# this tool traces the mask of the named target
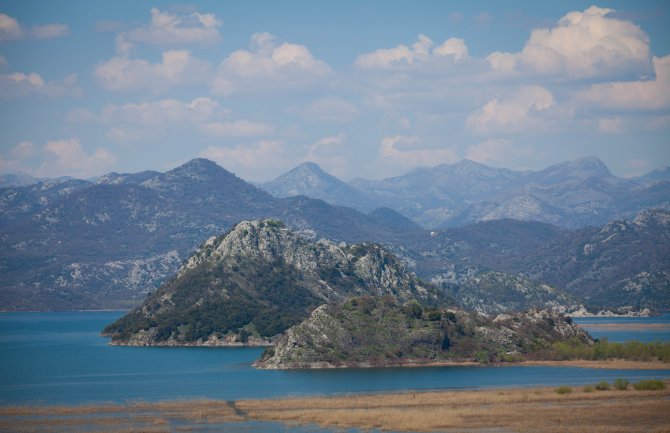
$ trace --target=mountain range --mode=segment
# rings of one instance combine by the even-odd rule
[[[37,310],[128,308],[138,303],[176,271],[179,266],[203,240],[223,232],[242,220],[277,218],[310,235],[341,241],[377,240],[381,242],[400,243],[422,230],[409,220],[387,209],[384,218],[377,219],[345,207],[332,206],[320,200],[305,197],[277,198],[240,179],[211,161],[196,159],[165,173],[145,172],[130,174],[107,174],[94,182],[81,180],[46,181],[28,186],[0,189],[0,305],[3,310]]]
[[[429,231],[388,205],[366,213],[305,196],[277,197],[248,183],[210,161],[197,158],[165,173],[150,171],[131,174],[110,173],[93,180],[55,179],[30,185],[0,189],[0,310],[56,310],[118,308],[127,309],[137,305],[175,274],[183,262],[205,239],[222,234],[242,220],[277,219],[302,236],[315,240],[325,238],[337,242],[375,242],[385,245],[411,270],[424,280],[432,280],[451,296],[458,294],[469,308],[491,313],[502,310],[559,305],[621,308],[670,308],[670,290],[667,211],[659,210],[625,214],[629,217],[596,226],[572,229],[535,221],[498,219]],[[488,197],[497,188],[494,183],[480,182],[484,172],[489,177],[501,176],[497,185],[502,189],[534,176],[534,188],[579,184],[577,177],[593,181],[595,174],[609,172],[594,159],[561,165],[541,172],[516,172],[487,168],[471,162],[413,171],[415,179],[450,169],[454,178],[470,172],[457,192],[464,201],[469,187],[475,197]],[[618,205],[617,209],[644,207],[668,201],[667,184],[662,171],[642,180],[610,179],[612,185],[637,185],[636,205]],[[306,164],[299,171],[316,170],[316,165]],[[343,188],[332,175],[325,179]],[[370,199],[368,206],[384,205]],[[324,191],[342,191],[321,185]]]
[[[603,224],[613,219],[630,217],[645,208],[670,208],[670,169],[657,170],[639,178],[627,179],[614,176],[602,161],[594,157],[587,157],[557,164],[538,171],[517,171],[501,168],[494,168],[469,160],[427,168],[417,168],[401,176],[378,180],[354,179],[348,184],[326,173],[313,163],[305,163],[272,181],[260,186],[274,195],[283,197],[298,194],[321,199],[332,204],[348,206],[364,211],[375,207],[386,206],[399,212],[426,228],[438,228],[506,218],[545,222],[568,228],[576,228]]]

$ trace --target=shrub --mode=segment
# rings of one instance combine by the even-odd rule
[[[601,391],[609,390],[610,388],[610,387],[609,383],[605,381],[601,381],[595,385],[595,389]]]
[[[481,350],[476,352],[475,352],[474,356],[477,362],[484,364],[489,364],[487,363],[491,362],[491,358],[489,352],[485,350]]]
[[[583,388],[583,391],[589,393],[594,391],[594,387],[592,385],[588,385]]]
[[[614,385],[615,389],[620,390],[627,390],[630,383],[629,381],[623,378],[617,378],[614,383]]]
[[[572,393],[572,388],[568,386],[561,386],[556,389],[556,393],[560,395],[563,395]]]
[[[666,388],[666,384],[660,380],[643,380],[633,385],[636,390],[662,390]]]

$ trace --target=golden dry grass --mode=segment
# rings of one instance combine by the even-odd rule
[[[585,393],[579,388],[569,395],[557,395],[554,388],[530,389],[434,392],[335,397],[286,399],[265,401],[242,401],[237,404],[251,419],[272,420],[293,423],[312,423],[331,427],[408,431],[461,431],[469,429],[481,430],[497,428],[515,432],[562,432],[627,433],[670,432],[670,391],[646,392],[616,391]]]
[[[625,433],[670,433],[670,389],[659,391],[614,390],[585,392],[583,387],[573,387],[573,393],[559,396],[554,388],[501,389],[465,391],[419,392],[241,401],[237,402],[213,401],[175,401],[148,403],[37,407],[0,407],[0,432],[33,433],[42,432],[151,433],[196,431],[207,425],[220,425],[249,419],[301,424],[312,423],[332,427],[407,431],[476,432],[489,431],[555,433],[562,432]]]
[[[123,405],[111,404],[72,406],[16,406],[0,407],[0,431],[20,433],[55,432],[93,432],[128,433],[133,432],[160,433],[180,430],[189,432],[192,428],[185,425],[218,424],[228,422],[243,421],[244,417],[239,414],[233,404],[224,401],[194,400],[192,401],[174,401],[151,403],[135,403]]]
[[[609,359],[607,360],[574,360],[556,361],[548,360],[526,361],[515,363],[510,363],[511,366],[518,365],[559,366],[570,367],[578,367],[602,369],[609,369],[626,370],[630,369],[645,370],[670,370],[670,363],[658,360],[652,361],[641,361],[621,359]]]

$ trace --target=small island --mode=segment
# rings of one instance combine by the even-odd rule
[[[523,313],[502,314],[492,318],[458,309],[444,309],[423,306],[415,300],[402,304],[390,296],[378,297],[363,296],[350,299],[343,303],[323,305],[315,310],[308,319],[286,331],[255,365],[260,368],[276,369],[401,366],[465,364],[521,361],[529,354],[537,354],[549,350],[553,343],[567,341],[579,346],[589,346],[595,343],[588,334],[563,315],[544,310],[534,310]]]
[[[369,243],[349,244],[322,239],[317,241],[287,228],[282,222],[274,220],[241,221],[224,235],[208,239],[182,266],[174,277],[149,296],[144,303],[104,329],[103,334],[110,337],[113,345],[146,346],[267,346],[266,351],[254,365],[263,369],[282,369],[502,364],[597,360],[616,359],[666,363],[670,361],[669,344],[622,347],[594,340],[565,314],[565,304],[553,309],[532,308],[522,311],[491,314],[468,310],[434,284],[423,281],[407,269],[403,261],[384,246]]]

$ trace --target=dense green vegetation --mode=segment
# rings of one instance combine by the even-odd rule
[[[595,389],[599,391],[605,391],[610,389],[610,386],[608,382],[603,380],[604,381],[601,381],[595,385]]]
[[[659,380],[643,380],[638,382],[633,385],[636,390],[661,390],[666,389],[666,385],[663,381]]]
[[[229,332],[237,333],[243,336],[253,335],[269,337],[280,333],[285,329],[301,320],[323,301],[316,298],[302,285],[296,271],[279,260],[271,263],[248,260],[227,263],[223,266],[202,267],[188,272],[179,278],[170,282],[150,297],[144,306],[148,311],[137,309],[102,331],[109,334],[116,340],[124,340],[143,329],[156,328],[155,340],[162,341],[172,338],[183,341],[194,341],[207,338],[214,333],[222,336]],[[165,293],[171,293],[171,303],[180,308],[164,308],[159,301]],[[249,281],[255,282],[253,287],[248,287]],[[220,286],[212,282],[226,282]],[[179,286],[180,290],[172,290],[175,285]],[[198,302],[207,298],[209,302]]]
[[[301,324],[290,329],[278,341],[276,347],[267,351],[258,364],[263,367],[274,368],[298,368],[321,364],[340,365],[395,365],[409,362],[474,361],[481,363],[514,361],[522,358],[523,354],[549,348],[553,342],[564,339],[564,332],[588,345],[589,337],[561,316],[539,311],[528,314],[514,314],[495,322],[484,316],[459,310],[447,310],[422,305],[414,301],[401,304],[392,296],[377,297],[359,296],[338,305],[330,304],[320,308]]]
[[[572,360],[576,359],[595,360],[618,359],[636,360],[640,361],[661,360],[665,362],[670,362],[670,343],[666,342],[654,342],[644,343],[637,341],[629,341],[622,343],[610,342],[606,339],[597,340],[592,346],[585,345],[578,340],[570,339],[565,341],[560,341],[552,343],[550,347],[539,351],[534,355],[542,359],[559,360]]]
[[[556,393],[560,395],[563,395],[572,393],[572,388],[568,386],[562,385],[564,386],[560,386],[556,389]]]
[[[630,384],[630,383],[627,379],[621,378],[617,378],[614,383],[614,385],[615,389],[620,390],[627,390]]]

